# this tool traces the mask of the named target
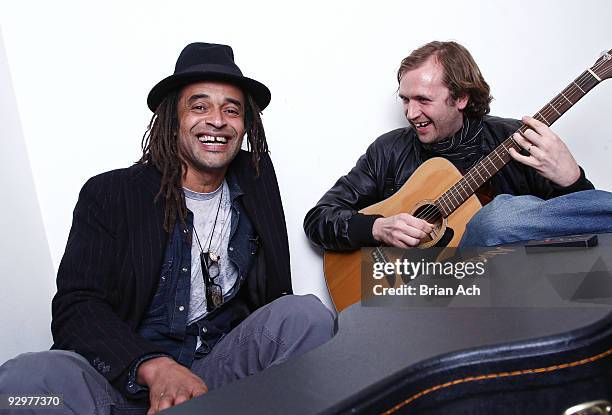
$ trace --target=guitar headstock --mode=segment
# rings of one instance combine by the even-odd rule
[[[602,53],[601,57],[597,60],[595,64],[590,68],[601,80],[606,79],[612,77],[612,49]]]

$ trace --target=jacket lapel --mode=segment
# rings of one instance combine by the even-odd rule
[[[148,302],[157,284],[168,235],[163,229],[164,213],[164,205],[163,201],[153,202],[160,186],[160,175],[154,167],[137,165],[131,168],[132,172],[130,184],[126,190],[128,202],[125,206],[128,210],[128,225],[133,258],[134,273],[137,285],[140,289],[136,291],[137,301],[142,304]]]

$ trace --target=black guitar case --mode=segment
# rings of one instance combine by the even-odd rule
[[[514,246],[478,251],[487,260],[486,267],[491,279],[483,286],[488,289],[490,306],[481,310],[497,319],[498,327],[481,326],[488,334],[469,331],[474,346],[445,353],[409,366],[362,392],[351,405],[350,412],[395,414],[406,413],[429,414],[589,414],[604,413],[612,398],[612,235],[600,235],[593,238],[560,238],[536,245]],[[430,314],[429,324],[445,326],[447,317]],[[533,330],[543,332],[558,331],[551,335],[528,337]],[[487,337],[494,332],[499,342],[492,342]],[[580,248],[554,245],[584,245]],[[475,319],[463,324],[478,324]]]
[[[537,338],[525,341],[473,348],[450,353],[412,365],[363,391],[344,409],[337,408],[338,412],[357,413],[412,414],[564,414],[568,408],[595,401],[612,401],[612,313],[595,323],[552,336]],[[592,412],[580,412],[580,414],[603,414],[609,412],[596,412],[594,408]]]

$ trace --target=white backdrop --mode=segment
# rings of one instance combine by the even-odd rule
[[[172,2],[78,1],[0,2],[0,24],[18,110],[13,117],[22,127],[36,193],[53,268],[30,277],[41,284],[26,283],[17,273],[3,272],[2,279],[16,279],[2,310],[11,310],[18,297],[35,293],[52,296],[52,280],[64,249],[78,192],[87,178],[102,171],[127,166],[139,158],[141,138],[150,117],[145,101],[149,89],[159,80],[171,73],[180,50],[189,42],[204,41],[231,44],[242,72],[267,84],[272,92],[272,103],[264,113],[264,122],[284,201],[290,240],[294,292],[313,292],[329,304],[322,274],[320,252],[310,246],[301,230],[304,215],[339,176],[347,172],[370,142],[382,133],[405,124],[396,94],[395,74],[400,60],[415,48],[431,40],[457,40],[471,50],[493,92],[492,114],[510,117],[533,114],[594,61],[601,51],[612,48],[612,3],[608,0],[511,1],[393,1],[369,2],[346,1],[274,2],[209,2],[200,0]],[[612,108],[612,81],[591,92],[554,126],[597,187],[612,191],[612,178],[607,174],[610,162],[612,135],[607,124]],[[23,335],[23,315],[3,313],[0,363],[25,347],[14,339]],[[34,350],[51,339],[48,331],[30,333]],[[49,320],[48,305],[45,311],[36,310],[34,318],[46,324]],[[19,271],[19,264],[11,261],[14,270]]]

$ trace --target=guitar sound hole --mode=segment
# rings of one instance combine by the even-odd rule
[[[443,217],[439,209],[435,205],[431,204],[424,204],[416,209],[416,210],[412,215],[416,217],[424,220],[434,225],[434,229],[431,234],[422,239],[422,244],[430,242],[435,238],[436,239],[443,231]]]

